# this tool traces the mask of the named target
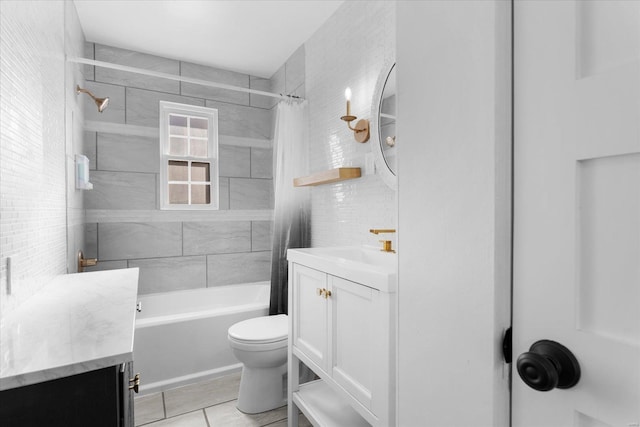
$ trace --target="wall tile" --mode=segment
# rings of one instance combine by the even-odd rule
[[[98,133],[97,140],[98,164],[98,169],[104,171],[117,171],[138,172],[159,173],[159,142],[157,138],[153,138],[105,133]]]
[[[185,255],[210,254],[245,252],[251,251],[251,222],[237,221],[231,222],[192,222],[184,223],[183,228],[183,251]]]
[[[305,46],[301,45],[291,56],[287,61],[285,66],[286,68],[285,83],[286,93],[290,94],[297,88],[305,82]]]
[[[140,267],[138,294],[143,294],[200,288],[206,287],[206,256],[192,256],[190,257],[160,258],[129,260],[128,263],[129,268],[136,267]]]
[[[207,256],[207,287],[253,282],[261,281],[270,279],[271,263],[271,251],[264,252],[242,253],[234,254],[212,255]]]
[[[291,91],[290,92],[291,95],[306,99],[306,91],[305,84],[303,83]]]
[[[85,80],[90,81],[95,80],[95,66],[89,65],[82,65],[81,69]],[[94,52],[94,43],[84,42],[84,57],[88,59],[95,59]]]
[[[3,317],[35,293],[52,277],[67,272],[67,225],[65,112],[75,101],[73,91],[69,92],[65,89],[64,2],[11,2],[1,1],[0,6],[0,177],[1,188],[0,207],[0,311]],[[11,296],[7,295],[7,257],[12,257]],[[72,45],[82,44],[78,39]]]
[[[309,127],[309,155],[311,171],[320,171],[342,166],[364,166],[365,156],[371,152],[371,143],[359,144],[353,140],[353,134],[338,117],[344,114],[345,103],[343,94],[345,87],[351,87],[353,92],[351,104],[353,114],[360,117],[369,117],[375,85],[385,63],[395,58],[395,2],[368,2],[364,10],[358,2],[345,2],[305,44],[305,97],[309,102],[309,116],[313,118],[313,126]],[[377,245],[377,237],[368,232],[369,227],[395,228],[397,223],[397,205],[396,192],[388,188],[378,175],[367,175],[359,179],[342,183],[315,187],[311,193],[312,212],[311,216],[312,232],[312,246],[329,246],[363,244]],[[360,43],[336,43],[346,34]]]
[[[235,146],[219,145],[219,158],[220,176],[229,177],[251,177],[251,155],[249,147],[237,147]]]
[[[272,245],[273,221],[253,221],[251,231],[251,243],[252,241],[251,250],[254,251],[272,251]]]
[[[251,147],[251,178],[264,178],[271,179],[273,176],[273,149],[264,149]]]
[[[269,209],[273,208],[273,185],[272,180],[262,179],[230,178],[230,209]]]
[[[180,70],[180,66],[178,61],[156,56],[114,47],[97,44],[95,46],[95,59],[101,61],[170,74],[179,75]],[[171,93],[179,94],[180,84],[178,81],[171,80],[135,73],[126,72],[102,67],[96,67],[95,78],[97,82],[111,83],[129,87],[133,87]]]
[[[207,100],[205,106],[218,109],[219,134],[243,137],[270,139],[272,130],[272,126],[270,110],[252,107]]]
[[[229,182],[229,178],[221,177],[219,181],[219,210],[226,210],[230,209],[230,203]]]
[[[279,99],[262,95],[254,94],[250,94],[250,106],[268,109],[273,108],[277,103]],[[254,76],[250,76],[250,88],[253,89],[268,92],[273,92],[271,79],[267,79],[259,77]]]
[[[85,226],[85,247],[83,251],[85,258],[97,258],[98,254],[98,249],[97,234],[98,224],[94,223],[86,223]]]
[[[80,218],[76,216],[85,211],[81,210],[73,212],[77,210],[69,208],[69,218],[66,229],[67,239],[67,266],[66,273],[77,273],[77,255],[79,251],[83,251],[87,246],[85,240],[85,224],[77,221]]]
[[[181,76],[188,77],[245,88],[249,88],[249,75],[186,62],[181,62]],[[249,105],[249,94],[247,93],[216,88],[184,82],[181,82],[181,93],[182,95],[244,105]]]
[[[115,260],[180,256],[182,252],[182,223],[101,223],[98,228],[98,257],[103,260]]]
[[[135,125],[146,126],[157,128],[159,127],[159,101],[166,101],[192,105],[204,106],[204,101],[199,99],[152,91],[133,88],[126,88],[126,123]]]
[[[86,82],[84,88],[88,90],[98,98],[109,97],[109,103],[106,109],[100,114],[95,103],[87,94],[78,94],[77,96],[83,98],[84,121],[95,121],[115,123],[125,123],[125,87],[108,84],[92,82]]]
[[[95,171],[91,173],[91,180],[94,186],[93,190],[86,192],[85,199],[87,209],[155,209],[157,205],[156,202],[156,175],[145,173],[113,172],[107,171]]]
[[[277,70],[271,78],[271,92],[276,93],[286,94],[286,62]]]
[[[108,270],[122,269],[127,268],[127,260],[109,261],[104,261],[98,258],[98,262],[95,266],[87,267],[85,268],[85,272],[105,271]]]
[[[96,164],[97,144],[97,132],[83,132],[83,154],[89,158],[90,164],[90,170],[96,170],[97,168]]]
[[[280,99],[269,96],[255,94],[251,94],[251,106],[253,107],[264,108],[269,110],[276,106],[280,100]],[[275,93],[285,93],[282,91],[278,91],[273,89],[272,83],[271,79],[264,79],[260,77],[251,76],[249,83],[251,85],[251,89],[262,90],[260,91]]]
[[[77,96],[65,96],[66,113],[65,150],[67,157],[66,165],[67,201],[67,273],[77,272],[77,253],[85,248],[85,231],[86,213],[84,207],[84,191],[75,189],[75,172],[76,168],[73,156],[84,153],[84,115],[80,100]],[[65,51],[68,57],[80,57],[84,56],[85,45],[84,36],[74,4],[64,3]],[[82,82],[84,78],[82,65],[68,62],[65,65],[65,88],[72,92],[78,82]]]

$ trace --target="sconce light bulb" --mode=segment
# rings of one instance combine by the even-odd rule
[[[347,101],[350,101],[351,99],[351,90],[348,86],[345,91],[345,97]]]

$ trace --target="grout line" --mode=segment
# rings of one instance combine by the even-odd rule
[[[99,243],[99,223],[95,223],[96,225],[96,232],[95,230],[96,236],[96,241],[95,245],[96,245],[95,249],[96,257],[98,260],[99,261],[100,260]],[[85,240],[86,238],[86,225],[85,227]]]
[[[167,419],[167,414],[165,398],[165,393],[163,392],[161,393],[162,399],[163,408],[164,418],[162,419]]]
[[[209,255],[207,254],[204,255],[205,261],[205,288],[209,288],[209,271],[208,264],[209,266],[208,259]]]
[[[205,408],[200,409],[202,410],[204,415],[205,421],[207,425],[207,427],[212,427],[210,422],[209,421],[206,413]]]
[[[128,124],[127,115],[127,91],[128,87],[125,83],[124,88],[124,109],[123,107],[124,113],[124,123],[125,125]]]

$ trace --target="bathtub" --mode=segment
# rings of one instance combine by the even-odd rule
[[[230,326],[239,321],[268,314],[270,285],[268,281],[255,283],[142,295],[137,298],[141,305],[141,312],[137,313],[134,344],[134,368],[141,376],[140,389],[141,394],[151,393],[228,374],[241,369],[241,365],[234,357],[227,340],[227,331]]]

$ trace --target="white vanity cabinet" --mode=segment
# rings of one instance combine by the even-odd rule
[[[297,426],[297,407],[301,410],[314,425],[325,426],[395,426],[395,289],[380,289],[331,274],[331,268],[316,269],[312,267],[323,267],[310,262],[311,267],[291,260],[297,258],[289,253],[289,319],[290,323],[289,364],[289,426]],[[299,364],[300,360],[321,379],[299,385]]]

